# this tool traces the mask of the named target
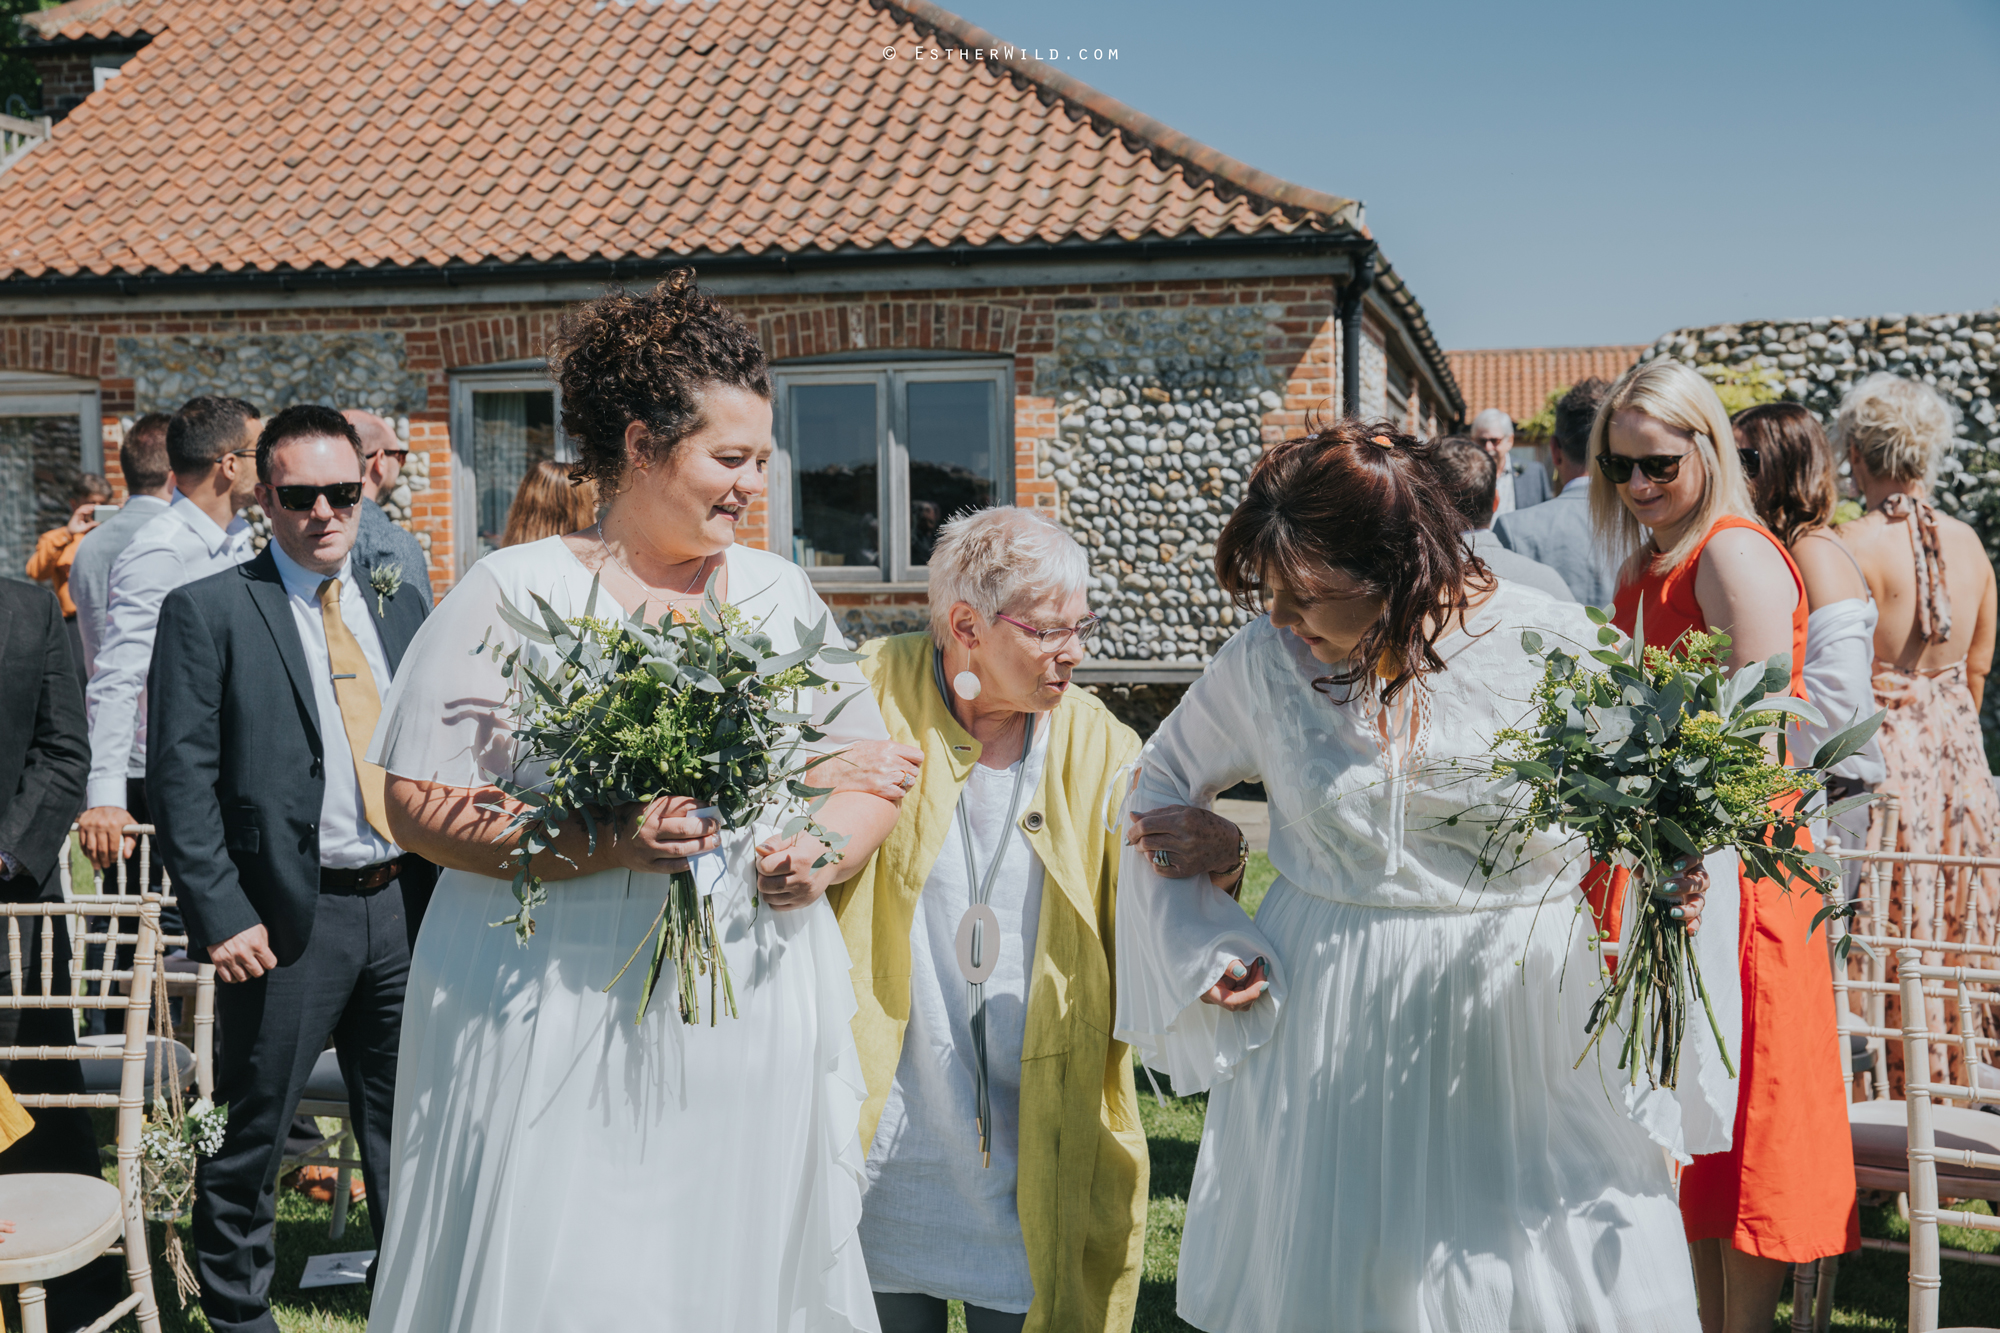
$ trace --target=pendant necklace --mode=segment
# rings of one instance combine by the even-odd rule
[[[965,859],[969,905],[958,927],[956,939],[957,963],[968,984],[969,1022],[975,1085],[975,1128],[984,1167],[990,1167],[991,1114],[984,984],[996,967],[1001,943],[1000,923],[990,904],[991,887],[1007,849],[1007,845],[1021,801],[1035,732],[1035,714],[1025,712],[1022,747],[999,844],[982,877],[976,864],[966,798],[970,783],[963,790],[955,812]],[[941,650],[934,650],[934,679],[949,711],[951,695],[947,689]]]
[[[606,559],[614,565],[644,591],[670,599],[674,594],[665,593],[637,576],[626,563],[611,550],[605,537],[602,522],[598,526],[600,547]],[[704,556],[698,564],[694,577],[680,596],[693,595],[698,586],[712,556]]]

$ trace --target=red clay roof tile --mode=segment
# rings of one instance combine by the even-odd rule
[[[1646,348],[1642,345],[1579,347],[1463,350],[1444,353],[1464,396],[1468,417],[1488,408],[1499,408],[1517,422],[1539,415],[1550,392],[1593,376],[1612,381],[1635,363]]]
[[[1263,177],[1042,67],[881,60],[882,47],[912,45],[911,12],[930,25],[941,11],[882,0],[724,0],[710,8],[524,0],[498,5],[409,0],[178,0],[75,0],[29,19],[51,38],[165,29],[123,69],[115,97],[91,97],[10,172],[0,196],[0,234],[18,237],[0,258],[0,277],[149,267],[166,272],[372,262],[580,259],[709,251],[891,246],[1356,228],[1359,206]],[[151,166],[136,176],[123,168],[142,150]]]

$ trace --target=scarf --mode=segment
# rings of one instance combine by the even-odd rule
[[[1946,642],[1951,634],[1951,614],[1935,506],[1929,499],[1904,493],[1887,496],[1880,508],[1884,516],[1892,521],[1915,520],[1907,525],[1911,541],[1918,596],[1918,628],[1926,643],[1934,645]]]

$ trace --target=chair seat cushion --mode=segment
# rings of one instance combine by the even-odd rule
[[[17,1230],[0,1245],[0,1285],[37,1282],[72,1271],[91,1261],[118,1236],[120,1227],[120,1197],[117,1188],[102,1179],[78,1174],[22,1174],[0,1176],[0,1217],[14,1222]]]
[[[1907,1110],[1904,1101],[1876,1100],[1849,1104],[1848,1108],[1855,1164],[1858,1173],[1906,1173],[1908,1164]],[[1932,1105],[1931,1112],[1934,1139],[1939,1150],[1972,1151],[2000,1155],[2000,1118],[1967,1108]],[[2000,1199],[2000,1171],[1939,1162],[1937,1167],[1940,1197]]]
[[[341,1073],[336,1052],[330,1048],[321,1052],[302,1094],[302,1100],[310,1102],[331,1102],[346,1103],[349,1098],[348,1088]]]
[[[144,1096],[150,1101],[153,1095],[156,1059],[162,1045],[172,1045],[172,1066],[184,1095],[193,1096],[196,1059],[191,1049],[177,1041],[166,1041],[159,1037],[149,1036],[143,1084]],[[81,1061],[86,1091],[90,1093],[117,1093],[120,1089],[123,1060],[90,1059]],[[123,1048],[125,1036],[121,1033],[79,1038],[79,1044],[89,1046]]]

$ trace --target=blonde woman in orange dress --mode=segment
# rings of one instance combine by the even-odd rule
[[[1811,930],[1818,894],[1743,876],[1740,889],[1741,1044],[1735,1120],[1728,1150],[1696,1157],[1681,1177],[1681,1210],[1693,1257],[1704,1333],[1767,1333],[1792,1264],[1850,1251],[1859,1244],[1851,1150],[1825,932]],[[1679,362],[1661,359],[1635,366],[1614,385],[1592,426],[1591,501],[1594,524],[1607,548],[1625,555],[1613,621],[1630,634],[1642,607],[1646,642],[1667,646],[1691,630],[1721,630],[1731,634],[1731,668],[1789,654],[1793,693],[1801,695],[1808,611],[1803,581],[1788,551],[1757,521],[1727,414],[1709,382]]]
[[[1971,527],[1938,511],[1930,499],[1932,468],[1953,434],[1950,409],[1932,389],[1917,381],[1879,373],[1864,380],[1846,395],[1834,423],[1834,445],[1845,450],[1868,513],[1841,528],[1881,609],[1874,637],[1873,688],[1877,704],[1888,712],[1878,737],[1888,774],[1877,790],[1899,797],[1898,850],[1963,856],[2000,857],[2000,814],[1979,725],[1979,711],[1995,648],[1996,579],[1981,540]],[[1888,926],[1898,934],[1992,944],[2000,911],[2000,873],[1961,873],[1914,865],[1895,870]],[[1965,1082],[1955,1048],[1933,1043],[1933,1076]],[[1955,1007],[1937,999],[1930,1003],[1932,1030],[1958,1030]],[[1902,1075],[1900,1043],[1890,1042],[1890,1078],[1899,1089]],[[2000,1036],[2000,1016],[1988,1012],[1985,1036]],[[1890,996],[1889,1022],[1899,1024],[1896,997]],[[1983,1076],[2000,1086],[2000,1070]]]

